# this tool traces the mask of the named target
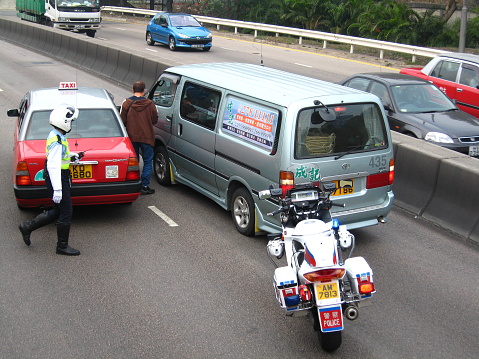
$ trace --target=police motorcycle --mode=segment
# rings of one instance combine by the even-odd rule
[[[359,314],[359,308],[369,303],[375,291],[373,279],[373,271],[363,257],[351,257],[355,241],[354,235],[347,230],[345,225],[340,225],[338,219],[332,219],[330,210],[332,205],[343,206],[332,202],[330,195],[336,190],[335,183],[300,184],[288,189],[284,196],[281,188],[262,191],[258,194],[260,199],[267,199],[278,204],[279,208],[268,215],[272,216],[280,214],[282,233],[268,235],[269,240],[267,246],[268,252],[272,259],[286,257],[287,265],[278,267],[275,260],[274,286],[277,301],[287,316],[299,316],[306,315],[310,317],[314,330],[318,332],[319,341],[323,350],[330,352],[340,347],[342,341],[343,319],[356,320]]]

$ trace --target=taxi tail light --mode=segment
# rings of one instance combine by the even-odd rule
[[[374,292],[375,290],[374,283],[369,281],[358,282],[358,289],[361,295],[362,294],[370,294]]]
[[[367,178],[366,188],[369,189],[376,188],[389,185],[392,185],[394,181],[394,175],[395,171],[394,166],[394,159],[391,159],[389,163],[389,171],[387,171],[371,175],[370,174]]]
[[[334,280],[343,278],[345,273],[345,268],[327,268],[323,269],[320,269],[310,272],[303,274],[303,277],[311,283],[316,282],[328,282]]]
[[[31,185],[32,185],[29,172],[27,163],[24,161],[22,161],[17,163],[16,172],[16,185],[22,186]]]
[[[139,180],[140,178],[140,168],[138,160],[136,157],[130,157],[128,161],[128,167],[126,176],[126,180],[128,181],[132,181]]]
[[[285,171],[280,171],[280,178],[279,185],[282,190],[282,196],[284,197],[290,189],[294,188],[294,174],[293,172]]]

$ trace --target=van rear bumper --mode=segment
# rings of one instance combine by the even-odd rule
[[[348,230],[370,226],[377,225],[381,217],[385,221],[392,208],[394,199],[394,194],[392,191],[388,191],[384,202],[378,205],[371,206],[350,210],[339,211],[332,213],[333,218],[339,219],[340,223],[346,225]],[[277,225],[269,220],[265,220],[266,214],[260,212],[256,205],[256,213],[257,223],[256,234],[259,235],[265,232],[269,233],[282,232],[279,223]]]
[[[339,211],[333,213],[333,218],[339,219],[340,223],[346,225],[348,230],[370,226],[378,224],[381,217],[386,220],[388,215],[392,208],[394,199],[394,195],[392,191],[388,191],[385,200],[382,204],[350,210]]]

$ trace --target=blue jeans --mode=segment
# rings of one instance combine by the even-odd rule
[[[143,170],[141,176],[142,187],[146,187],[149,186],[151,173],[152,173],[153,165],[154,150],[152,146],[148,144],[140,142],[132,142],[134,148],[138,159],[142,156],[143,160]]]

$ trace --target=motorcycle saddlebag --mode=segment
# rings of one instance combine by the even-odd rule
[[[276,291],[276,297],[281,307],[288,311],[297,310],[300,302],[300,298],[298,288],[297,278],[292,268],[288,266],[276,268],[274,276],[274,283]]]
[[[345,260],[344,266],[346,269],[348,277],[351,283],[351,289],[354,294],[360,296],[361,300],[371,298],[373,293],[375,293],[375,289],[371,292],[367,293],[361,293],[360,289],[360,285],[369,283],[372,284],[372,288],[374,289],[373,272],[369,265],[363,257],[353,257]]]

